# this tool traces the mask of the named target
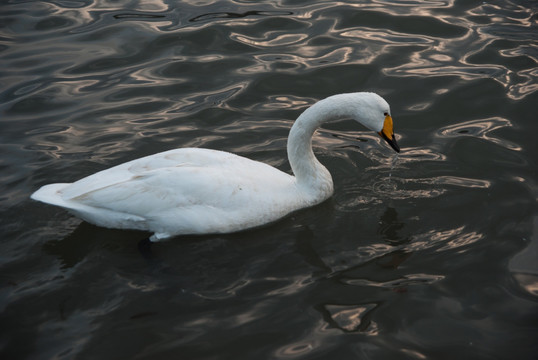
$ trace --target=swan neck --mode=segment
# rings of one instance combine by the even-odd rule
[[[291,129],[288,139],[288,156],[292,170],[297,180],[298,185],[323,191],[328,192],[332,195],[332,179],[328,170],[318,161],[313,152],[312,147],[312,138],[316,130],[323,124],[330,121],[351,116],[349,109],[345,105],[346,99],[339,96],[333,96],[317,103],[304,111],[296,120]]]

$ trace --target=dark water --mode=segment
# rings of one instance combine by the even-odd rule
[[[536,1],[275,1],[98,1],[80,0],[4,1],[0,5],[0,58],[1,62],[0,147],[1,250],[0,259],[0,359],[536,359],[538,355],[538,247],[537,186],[538,34]],[[314,151],[333,174],[336,191],[333,199],[260,229],[224,236],[185,237],[154,245],[150,254],[141,253],[136,245],[147,233],[102,229],[81,222],[60,209],[29,200],[29,195],[45,183],[72,181],[121,162],[173,148],[191,146],[228,150],[289,171],[285,149],[288,130],[299,113],[315,101],[338,92],[376,91],[390,102],[402,152],[398,158],[377,136],[349,121],[334,122],[317,132]]]

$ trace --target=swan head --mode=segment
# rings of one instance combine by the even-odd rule
[[[355,112],[354,118],[360,123],[379,134],[396,152],[400,152],[400,148],[397,143],[395,138],[392,119],[389,104],[380,96],[374,93],[364,92],[362,93],[357,93]]]

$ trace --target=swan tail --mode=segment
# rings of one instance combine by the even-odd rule
[[[129,229],[148,230],[147,220],[144,217],[124,212],[112,210],[102,207],[97,207],[89,206],[71,199],[64,199],[64,191],[71,183],[57,183],[44,186],[29,196],[34,200],[61,207],[73,214],[86,221],[93,224],[109,228],[120,228]],[[155,239],[161,239],[166,237],[159,237]]]
[[[62,190],[72,184],[68,183],[57,183],[53,184],[45,185],[31,195],[31,199],[53,205],[64,207],[68,205],[62,196]]]

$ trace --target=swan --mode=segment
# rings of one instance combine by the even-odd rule
[[[294,123],[289,134],[287,145],[288,158],[294,175],[287,174],[269,165],[227,152],[200,148],[183,148],[166,151],[127,162],[99,172],[72,183],[58,183],[45,185],[31,195],[32,199],[61,207],[83,220],[99,226],[111,228],[144,230],[154,233],[148,238],[152,242],[161,241],[178,235],[228,233],[240,231],[273,222],[296,210],[321,203],[333,194],[333,183],[330,173],[315,157],[312,150],[312,137],[317,128],[327,121],[346,118],[352,118],[380,135],[396,152],[400,151],[393,130],[393,124],[389,104],[379,95],[369,92],[359,92],[334,95],[317,102],[302,113]]]

